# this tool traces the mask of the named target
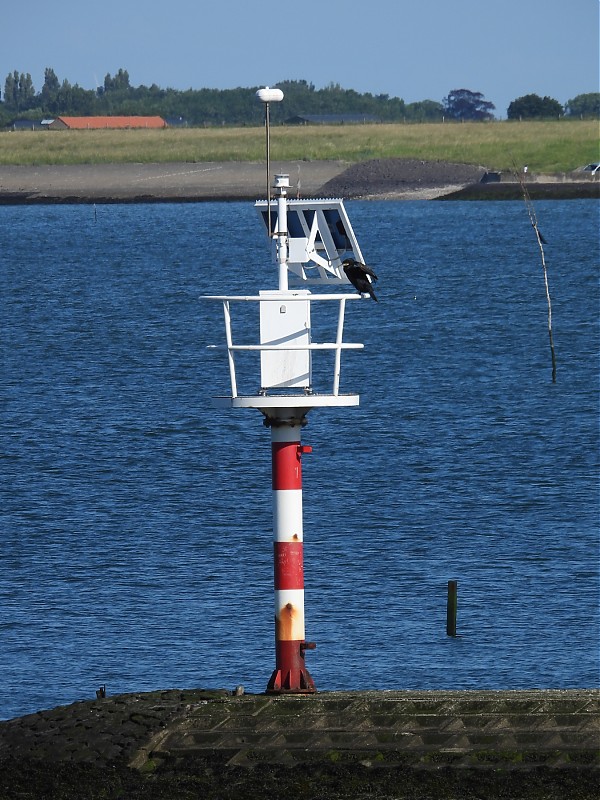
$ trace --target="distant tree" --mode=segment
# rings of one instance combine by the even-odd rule
[[[345,89],[338,83],[332,83],[321,89],[316,90],[313,84],[303,81],[286,81],[278,81],[276,86],[284,92],[284,102],[271,107],[271,119],[275,122],[284,122],[287,118],[313,114],[351,114],[362,115],[384,121],[401,120],[405,117],[405,104],[402,99],[385,94],[375,95],[368,93],[361,94],[352,89]]]
[[[439,121],[443,118],[444,112],[444,107],[438,102],[430,100],[424,100],[422,101],[414,102],[406,105],[406,119],[413,122]]]
[[[113,78],[108,73],[105,77],[104,82],[104,92],[115,91],[115,92],[128,90],[130,88],[129,75],[127,71],[120,68]]]
[[[75,115],[89,116],[97,113],[96,102],[96,92],[93,90],[88,90],[81,87],[77,84],[70,87],[70,95],[71,105],[70,112]]]
[[[60,86],[59,80],[55,72],[52,68],[46,68],[44,72],[44,83],[41,91],[43,95],[45,93],[52,95],[54,95],[58,90]]]
[[[0,128],[2,128],[9,124],[11,119],[11,115],[5,108],[3,103],[0,103]]]
[[[13,73],[8,75],[5,82],[5,102],[12,110],[19,111],[25,110],[32,107],[35,103],[35,92],[30,73],[19,73],[16,69]]]
[[[4,89],[4,102],[9,106],[16,107],[18,94],[18,71],[13,73],[9,73],[6,78]]]
[[[44,109],[53,113],[57,112],[56,104],[56,100],[60,87],[60,83],[56,74],[52,68],[46,68],[45,71],[44,83],[41,92],[41,104]]]
[[[488,120],[493,119],[492,111],[495,110],[494,104],[485,100],[483,94],[465,89],[453,89],[443,101],[443,104],[445,113],[449,118],[462,121],[471,120]]]
[[[315,85],[304,80],[285,80],[283,81],[278,81],[276,85],[283,91],[286,99],[289,97],[296,97],[294,96],[305,98],[315,93]]]
[[[19,98],[23,108],[27,108],[31,107],[32,103],[35,99],[35,91],[30,73],[21,73],[19,77]]]
[[[571,117],[600,117],[600,93],[589,93],[585,94],[581,94],[566,102],[565,109],[566,114]]]
[[[75,109],[73,102],[73,88],[67,79],[64,79],[57,94],[57,106],[61,113],[65,114],[68,113],[72,113]]]
[[[406,106],[405,102],[402,98],[379,95],[374,98],[375,105],[374,110],[375,115],[383,121],[398,121],[403,120],[406,116]]]
[[[563,112],[563,108],[559,102],[547,96],[543,98],[536,94],[529,94],[512,101],[509,106],[507,112],[508,119],[532,119],[555,118],[561,116]]]

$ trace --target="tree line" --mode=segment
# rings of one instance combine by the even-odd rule
[[[113,75],[107,74],[102,85],[93,90],[87,90],[64,79],[60,81],[53,68],[45,68],[43,88],[37,93],[30,74],[15,71],[6,77],[3,94],[0,98],[0,125],[6,125],[18,118],[34,120],[61,115],[81,116],[100,115],[159,115],[164,118],[180,120],[191,126],[214,125],[261,125],[264,113],[255,97],[256,87],[220,90],[207,88],[182,90],[141,85],[136,87],[131,85],[127,70],[121,68]],[[492,120],[495,106],[480,93],[465,89],[454,89],[440,102],[429,100],[407,103],[402,99],[383,94],[360,93],[333,83],[320,89],[305,80],[286,80],[276,84],[284,93],[285,103],[272,105],[270,117],[274,125],[296,116],[330,114],[358,115],[383,122],[425,122],[449,120]],[[596,117],[600,115],[600,93],[579,95],[563,106],[554,99],[531,94],[514,100],[507,109],[508,119],[530,119],[566,117]]]

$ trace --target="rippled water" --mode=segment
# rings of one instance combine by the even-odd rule
[[[346,340],[365,342],[365,349],[344,354],[341,390],[361,393],[360,408],[312,411],[302,439],[315,450],[303,460],[307,638],[319,645],[306,659],[318,689],[590,687],[598,684],[598,205],[595,201],[537,202],[549,269],[558,375],[553,385],[540,255],[523,203],[346,203],[365,257],[377,268],[381,301],[348,304]],[[256,411],[216,411],[209,398],[229,388],[224,352],[206,347],[224,340],[220,307],[198,300],[201,294],[252,293],[277,283],[253,204],[98,206],[0,208],[1,340],[0,633],[1,719],[88,697],[104,682],[111,693],[183,686],[232,687],[242,682],[248,691],[262,692],[274,667],[272,579],[270,437]],[[458,639],[445,635],[446,583],[459,581]]]

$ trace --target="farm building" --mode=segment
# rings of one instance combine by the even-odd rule
[[[366,114],[355,113],[351,114],[318,114],[296,115],[285,120],[285,124],[290,125],[302,125],[317,124],[328,125],[351,124],[377,123],[380,121],[376,116]]]
[[[52,130],[88,130],[111,129],[131,129],[135,128],[152,129],[166,128],[166,124],[163,118],[159,116],[87,116],[79,117],[59,116],[54,119],[52,123],[47,127]]]
[[[40,121],[28,119],[16,119],[6,126],[6,129],[12,131],[34,131],[47,130],[49,125],[52,120],[46,119]]]

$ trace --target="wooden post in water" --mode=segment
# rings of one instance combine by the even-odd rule
[[[457,611],[457,581],[453,580],[449,580],[448,583],[447,608],[447,623],[446,627],[448,636],[456,637]]]

